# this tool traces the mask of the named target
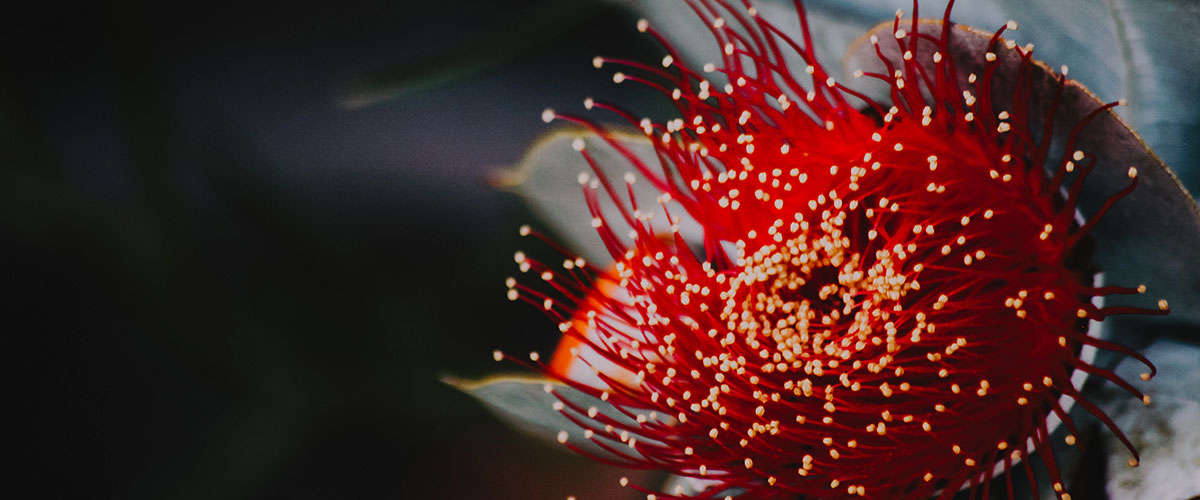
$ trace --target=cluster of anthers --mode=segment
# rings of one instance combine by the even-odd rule
[[[583,407],[564,397],[556,407],[583,430],[559,433],[560,442],[607,463],[664,470],[692,481],[666,492],[638,485],[648,498],[948,498],[965,488],[985,498],[993,480],[1003,477],[1012,496],[1012,470],[1020,463],[1034,481],[1027,455],[1038,452],[1060,497],[1067,499],[1051,447],[1051,433],[1061,421],[1067,444],[1075,444],[1077,431],[1067,411],[1076,402],[1102,421],[1138,456],[1118,426],[1079,393],[1071,375],[1080,372],[1109,379],[1149,404],[1149,397],[1110,371],[1093,365],[1085,351],[1103,348],[1137,358],[1154,373],[1153,365],[1137,353],[1087,334],[1090,325],[1116,313],[1166,314],[1165,300],[1156,308],[1099,305],[1097,298],[1146,290],[1095,284],[1086,235],[1110,207],[1137,186],[1137,168],[1128,166],[1129,184],[1087,218],[1076,213],[1081,186],[1099,159],[1073,146],[1089,121],[1118,103],[1098,107],[1065,134],[1054,135],[1054,107],[1034,109],[1031,51],[1000,38],[1012,21],[991,36],[974,73],[963,75],[951,53],[953,37],[974,35],[950,24],[948,6],[941,22],[894,20],[889,40],[869,39],[885,71],[855,73],[886,82],[892,104],[886,107],[835,80],[816,60],[802,6],[797,3],[802,39],[795,41],[758,16],[751,4],[701,0],[690,3],[722,48],[723,59],[697,72],[680,63],[680,56],[643,20],[637,28],[658,38],[667,51],[660,66],[598,57],[596,67],[620,66],[615,82],[640,82],[671,98],[680,117],[660,124],[610,104],[588,99],[585,107],[615,113],[643,131],[658,158],[637,157],[618,136],[585,117],[546,110],[544,119],[571,121],[595,132],[596,144],[579,139],[574,144],[593,171],[579,176],[595,230],[615,263],[600,269],[566,252],[561,267],[516,253],[519,270],[541,276],[537,287],[509,279],[509,299],[529,301],[557,320],[564,339],[551,361],[513,359],[603,401],[605,407]],[[624,186],[607,176],[590,151],[610,147],[629,162]],[[634,180],[648,182],[660,195],[657,207],[639,207]],[[702,227],[702,237],[690,242],[678,230],[685,219]],[[1017,76],[1006,94],[991,83],[1002,70]],[[787,50],[804,60],[803,75],[793,74],[784,59]],[[1066,81],[1065,70],[1056,76],[1059,93]]]

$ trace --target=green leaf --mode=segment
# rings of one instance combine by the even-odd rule
[[[606,434],[598,431],[594,439],[584,438],[585,429],[566,416],[571,415],[582,421],[591,421],[586,412],[595,407],[597,414],[627,425],[637,425],[635,421],[608,403],[557,381],[532,376],[498,375],[475,381],[465,380],[453,377],[443,377],[443,381],[480,401],[495,415],[515,428],[530,435],[556,443],[564,431],[568,443],[588,453],[603,457],[612,457],[611,453],[594,443]],[[611,447],[622,446],[622,452],[637,455],[634,451],[618,441],[604,438],[604,444]],[[565,403],[562,410],[555,410],[556,403]],[[580,413],[572,409],[572,405],[584,412]]]
[[[582,140],[597,166],[618,192],[623,204],[629,204],[625,175],[636,171],[629,159],[595,135],[579,131],[564,131],[549,134],[535,143],[516,168],[498,173],[494,178],[495,185],[522,196],[542,221],[548,224],[566,246],[594,264],[606,264],[612,261],[592,224],[593,216],[586,203],[582,186],[578,183],[580,173],[586,173],[590,179],[595,179],[595,174],[580,152],[574,148],[576,139]],[[638,173],[633,189],[640,211],[655,214],[651,222],[658,233],[669,233],[669,225],[658,201],[661,192]],[[613,132],[611,137],[652,169],[659,169],[660,163],[652,145],[644,135],[620,132]],[[620,238],[625,238],[629,228],[604,189],[600,187],[599,195],[605,220]],[[700,241],[703,229],[673,200],[668,205],[671,216],[679,218],[680,234],[688,241]]]

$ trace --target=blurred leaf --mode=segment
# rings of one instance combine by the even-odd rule
[[[445,84],[451,81],[463,78],[508,60],[539,45],[546,43],[573,28],[597,11],[600,4],[593,2],[543,2],[518,14],[505,16],[507,20],[496,22],[500,27],[491,32],[460,40],[456,40],[443,49],[408,59],[393,66],[370,71],[355,77],[348,82],[339,101],[344,108],[355,109],[365,107]]]
[[[613,405],[556,381],[528,376],[498,375],[475,381],[471,381],[445,376],[442,381],[477,399],[497,416],[517,429],[536,437],[556,442],[561,432],[566,432],[569,445],[601,457],[613,455],[583,436],[585,429],[572,421],[567,415],[580,419],[591,421],[586,414],[580,415],[572,407],[581,409],[585,412],[595,407],[600,419],[609,418],[626,425],[637,425],[635,421],[619,411]],[[608,446],[622,446],[624,453],[637,454],[633,450],[625,447],[623,443],[606,440],[604,444]],[[555,403],[566,403],[563,410],[554,410]],[[595,440],[599,440],[602,433],[597,432]]]
[[[1141,455],[1140,467],[1132,468],[1125,463],[1130,458],[1121,442],[1111,433],[1106,436],[1108,449],[1116,451],[1108,456],[1108,492],[1112,500],[1155,499],[1187,499],[1200,494],[1200,436],[1200,393],[1195,389],[1200,383],[1200,345],[1162,338],[1143,352],[1154,361],[1160,372],[1150,383],[1151,406],[1147,407],[1114,385],[1109,384],[1100,392],[1097,399],[1106,402],[1106,410],[1112,418],[1127,434]],[[1117,374],[1133,380],[1144,368],[1134,360],[1128,359],[1117,368]]]
[[[695,496],[697,496],[707,488],[716,485],[720,485],[719,481],[674,475],[670,475],[661,490],[668,493]]]
[[[1185,184],[1196,190],[1200,165],[1196,155],[1200,147],[1194,139],[1200,132],[1200,104],[1195,83],[1200,77],[1200,45],[1180,42],[1193,39],[1196,26],[1200,25],[1200,3],[1187,0],[1072,0],[1053,2],[1030,0],[1007,0],[1002,3],[1004,13],[1020,22],[1020,31],[1015,35],[1021,44],[1031,42],[1036,45],[1035,56],[1057,66],[1068,63],[1071,77],[1084,83],[1104,101],[1126,98],[1128,106],[1118,111],[1168,165],[1174,166],[1184,177]],[[987,31],[993,30],[1007,19],[996,19],[989,23],[976,25]],[[971,9],[965,6],[955,13],[969,14]]]
[[[1195,82],[1200,81],[1200,45],[1194,43],[1197,28],[1200,24],[1200,2],[1182,0],[1139,1],[1134,0],[1109,0],[1109,9],[1118,24],[1122,38],[1127,97],[1130,103],[1128,117],[1131,123],[1165,162],[1178,170],[1184,182],[1194,193],[1200,190],[1200,142],[1195,139],[1200,136],[1200,89]]]

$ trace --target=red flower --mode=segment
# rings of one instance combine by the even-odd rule
[[[589,100],[586,106],[620,114],[652,140],[657,162],[634,154],[623,140],[584,117],[547,111],[545,116],[589,127],[638,174],[611,180],[582,139],[575,144],[595,172],[580,178],[597,233],[616,264],[600,270],[569,254],[560,269],[517,254],[518,265],[541,276],[546,287],[526,287],[510,279],[510,298],[533,302],[558,320],[564,339],[550,362],[529,365],[611,406],[604,411],[564,398],[557,409],[586,431],[578,437],[560,433],[560,441],[606,462],[656,469],[699,480],[700,492],[656,492],[657,498],[948,498],[964,487],[983,493],[1001,473],[1011,496],[1011,470],[1036,450],[1062,493],[1047,420],[1062,420],[1074,445],[1075,429],[1065,407],[1078,402],[1122,437],[1137,463],[1137,452],[1102,411],[1081,396],[1071,379],[1076,371],[1107,378],[1148,403],[1148,397],[1110,371],[1092,365],[1085,351],[1096,348],[1124,353],[1154,367],[1137,353],[1088,335],[1088,323],[1121,313],[1166,314],[1165,300],[1155,309],[1098,305],[1098,297],[1143,292],[1143,287],[1097,286],[1088,232],[1111,206],[1138,186],[1137,166],[1127,166],[1128,184],[1087,218],[1076,211],[1083,182],[1101,161],[1076,145],[1093,120],[1111,119],[1109,103],[1080,114],[1064,96],[1078,86],[1033,60],[1029,51],[1000,38],[1013,22],[990,37],[949,24],[949,7],[941,23],[895,21],[885,40],[871,39],[881,70],[860,74],[887,82],[891,104],[881,104],[840,84],[816,62],[801,10],[803,40],[793,40],[746,8],[712,0],[694,6],[724,51],[722,65],[688,69],[670,49],[661,66],[598,58],[595,64],[623,66],[615,81],[639,81],[673,98],[680,117],[662,124],[641,119],[617,106]],[[632,187],[638,176],[662,194],[657,207],[639,206]],[[696,222],[703,231],[696,241],[680,235],[679,224]],[[804,59],[803,74],[783,61],[788,50]],[[1082,118],[1063,128],[1058,113]]]

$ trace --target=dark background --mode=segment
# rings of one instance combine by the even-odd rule
[[[515,271],[511,252],[521,247],[516,228],[535,219],[516,197],[488,186],[489,172],[516,163],[533,139],[551,129],[540,121],[542,108],[581,109],[585,95],[639,102],[646,95],[612,85],[609,74],[590,67],[596,54],[657,58],[661,53],[635,32],[632,15],[599,2],[443,0],[432,2],[350,0],[319,5],[303,1],[253,5],[202,2],[55,4],[0,16],[0,278],[11,371],[9,455],[22,464],[16,476],[41,498],[482,498],[495,499],[628,498],[635,492],[615,488],[619,473],[508,430],[474,401],[437,381],[444,374],[472,377],[518,368],[494,364],[491,350],[550,350],[558,331],[537,310],[505,300],[504,278]]]

